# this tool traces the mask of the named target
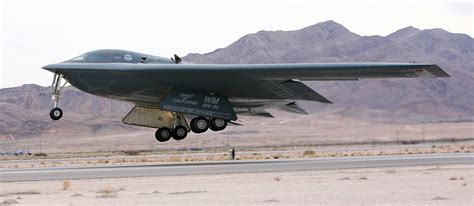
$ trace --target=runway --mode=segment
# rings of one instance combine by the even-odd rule
[[[426,165],[467,164],[474,164],[474,154],[459,154],[434,154],[383,156],[357,157],[350,157],[299,159],[278,160],[232,161],[220,161],[189,163],[177,163],[142,165],[120,165],[76,167],[60,167],[21,169],[0,169],[0,182],[26,181],[88,179],[108,178],[137,177],[166,176],[185,175],[217,174],[232,173],[270,172],[291,171],[318,170],[362,168],[385,167],[396,167]]]

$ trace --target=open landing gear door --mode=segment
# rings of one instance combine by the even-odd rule
[[[182,113],[176,113],[168,111],[163,111],[157,108],[148,107],[144,106],[136,106],[123,118],[122,122],[125,124],[155,128],[174,128],[179,125],[183,126],[189,131],[191,131]]]
[[[237,117],[230,102],[228,101],[227,97],[222,96],[213,94],[190,92],[191,91],[173,90],[160,102],[160,108],[163,110],[195,115],[200,116],[218,118],[230,121],[231,120],[236,120]]]

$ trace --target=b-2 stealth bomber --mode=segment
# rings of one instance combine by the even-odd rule
[[[324,103],[332,102],[304,84],[303,81],[337,81],[382,78],[450,77],[447,73],[435,64],[405,63],[310,63],[288,64],[194,64],[182,61],[177,55],[169,59],[135,52],[120,50],[96,50],[81,55],[70,60],[45,66],[42,68],[54,73],[51,93],[54,106],[49,115],[54,120],[58,120],[63,116],[63,112],[59,107],[60,90],[66,85],[61,83],[63,79],[82,91],[99,96],[133,103],[135,107],[121,120],[125,124],[157,128],[155,136],[158,141],[165,142],[171,139],[183,140],[189,132],[202,133],[208,130],[217,131],[224,130],[228,124],[236,124],[237,115],[250,115],[266,117],[272,117],[266,108],[274,108],[294,113],[307,114],[298,104],[299,101],[314,101]]]

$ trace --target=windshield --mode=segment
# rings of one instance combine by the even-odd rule
[[[140,53],[123,50],[103,49],[105,50],[97,50],[85,53],[69,60],[65,61],[65,63],[134,63],[155,64],[175,64],[175,62],[168,58],[159,57]]]
[[[94,51],[86,53],[71,59],[65,62],[89,63],[137,63],[140,59],[139,57],[132,52],[123,51],[115,50],[96,50],[98,51]]]
[[[70,60],[73,61],[83,61],[84,60],[86,55],[84,54],[79,56],[78,56]]]

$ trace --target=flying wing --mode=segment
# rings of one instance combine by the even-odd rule
[[[85,53],[73,59],[61,63],[48,65],[42,68],[54,72],[51,94],[54,106],[49,115],[54,120],[59,120],[64,113],[58,106],[62,78],[77,88],[88,93],[118,100],[131,102],[136,105],[122,121],[127,124],[158,128],[154,135],[159,142],[168,141],[171,137],[176,140],[183,140],[189,131],[196,133],[202,133],[208,130],[221,131],[229,124],[236,124],[237,114],[265,117],[274,117],[265,109],[272,108],[302,114],[307,113],[297,104],[297,100],[304,100],[331,103],[329,100],[307,86],[301,81],[354,80],[369,78],[404,78],[427,77],[448,77],[450,76],[435,64],[377,63],[336,63],[314,64],[229,64],[225,65],[191,64],[184,62],[176,55],[170,59],[121,50],[98,50]]]
[[[317,101],[330,104],[330,101],[302,83],[300,81],[355,80],[373,78],[405,78],[428,77],[450,77],[447,73],[434,64],[386,63],[326,63],[304,64],[230,64],[226,65],[212,64],[131,64],[108,63],[106,64],[90,63],[79,64],[75,63],[59,63],[43,67],[49,71],[62,73],[69,82],[83,90],[92,93],[99,93],[98,95],[120,96],[125,95],[121,100],[130,101],[140,103],[138,99],[134,101],[133,96],[151,96],[157,83],[167,87],[221,94],[230,98],[257,99],[270,99],[279,100],[283,99]],[[152,104],[155,100],[142,98],[145,104]]]

